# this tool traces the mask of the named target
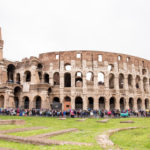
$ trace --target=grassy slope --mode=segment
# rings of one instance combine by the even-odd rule
[[[74,146],[70,145],[58,146],[37,146],[29,144],[23,144],[11,142],[4,141],[0,141],[0,147],[4,147],[13,148],[16,150],[80,150],[78,149],[85,150],[99,150],[101,149],[95,140],[97,135],[106,130],[112,129],[115,128],[130,127],[134,126],[145,127],[149,127],[150,122],[150,118],[133,118],[133,120],[137,123],[131,124],[119,124],[120,120],[125,120],[123,119],[112,119],[107,123],[97,123],[96,120],[98,119],[87,119],[87,120],[83,122],[79,122],[75,119],[59,120],[54,118],[38,117],[20,117],[0,116],[0,119],[7,119],[11,118],[16,119],[25,119],[26,121],[26,125],[22,126],[8,125],[2,125],[0,126],[0,130],[3,130],[13,128],[18,128],[34,126],[43,126],[48,128],[44,129],[31,131],[16,133],[11,133],[11,135],[22,136],[28,136],[35,135],[48,132],[71,128],[77,128],[80,130],[77,132],[68,133],[54,137],[50,138],[52,139],[68,141],[83,142],[87,142],[92,143],[95,145],[90,147],[82,146]],[[133,146],[138,148],[136,149],[138,150],[139,142],[136,142],[136,144],[132,142],[126,146],[126,144],[122,144],[120,145],[120,143],[122,143],[121,139],[124,140],[124,138],[120,138],[122,134],[130,135],[129,136],[129,138],[126,138],[127,141],[130,141],[130,137],[133,135],[128,134],[134,132],[134,130],[131,131],[124,131],[116,134],[112,136],[112,140],[120,146],[122,146],[131,147]],[[137,129],[136,128],[137,134],[139,130],[145,133],[145,137],[143,134],[138,134],[135,137],[136,139],[140,136],[144,137],[139,139],[144,141],[147,135],[147,138],[150,132],[149,128],[146,129]],[[142,148],[142,150],[148,150],[150,146],[146,140],[145,144],[146,143]],[[127,120],[131,120],[130,117],[129,119],[125,119]],[[125,143],[124,141],[122,142]]]

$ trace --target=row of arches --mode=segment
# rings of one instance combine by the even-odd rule
[[[123,97],[122,96],[119,100],[119,107],[121,108],[116,107],[117,103],[117,102],[115,97],[111,97],[109,100],[108,105],[109,103],[109,108],[110,110],[117,109],[124,110],[126,109],[126,105],[128,105],[128,108],[132,110],[134,110],[136,107],[138,111],[142,109],[142,99],[140,98],[136,99],[136,100],[131,97],[130,97],[128,101]],[[84,102],[82,98],[83,97],[77,96],[79,97],[76,97],[74,102],[76,111],[77,110],[80,109],[83,109]],[[35,96],[33,100],[33,108],[40,109],[41,109],[42,103],[42,98],[39,96]],[[98,102],[98,109],[106,109],[106,101],[105,97],[99,97]],[[67,109],[71,109],[71,98],[68,96],[66,96],[63,101],[65,111]],[[24,109],[29,109],[30,107],[30,100],[28,96],[26,96],[22,98],[23,102],[22,104]],[[87,104],[87,109],[94,109],[94,98],[92,97],[88,97]],[[144,101],[144,105],[145,109],[150,109],[150,103],[148,98],[147,97]],[[19,98],[15,97],[14,100],[15,108],[19,108],[19,102],[20,104]],[[0,97],[0,108],[3,108],[4,106],[4,97],[2,94]],[[60,101],[59,97],[54,97],[52,103],[60,103]],[[129,104],[126,104],[127,103]]]
[[[119,101],[119,107],[121,108],[116,107],[117,104],[116,99],[115,97],[111,97],[109,100],[109,109],[111,110],[116,109],[125,110],[126,108],[126,102],[127,104],[126,100],[124,97],[121,97]],[[143,99],[139,98],[136,100],[134,100],[131,96],[128,101],[128,108],[132,110],[135,110],[133,109],[137,108],[137,110],[141,110],[142,108],[142,100]],[[83,104],[84,106],[83,102],[84,104],[82,97],[79,96],[75,98],[75,108],[76,110],[81,109],[83,109]],[[98,109],[106,109],[106,101],[105,97],[99,97],[98,102]],[[87,108],[88,109],[94,109],[94,98],[92,97],[88,97]],[[145,109],[149,109],[150,108],[149,104],[149,99],[146,98],[144,101]],[[60,101],[59,97],[54,97],[53,99],[53,103],[60,103]],[[67,96],[66,98],[65,96],[63,103],[65,104],[66,101],[71,103],[71,98]]]
[[[127,78],[128,82],[128,85],[129,89],[132,89],[135,85],[136,89],[140,89],[143,88],[146,93],[149,85],[150,87],[150,79],[146,78],[148,77],[143,77],[143,79],[138,75],[137,75],[134,80],[133,77],[130,73]],[[83,85],[83,76],[82,72],[78,71],[75,74],[75,86],[78,87],[82,87]],[[8,65],[7,73],[8,77],[8,81],[10,82],[14,82],[14,80],[15,66],[11,64],[12,65]],[[94,84],[94,76],[93,72],[90,71],[86,73],[86,84],[89,85]],[[71,73],[67,72],[64,75],[64,87],[71,87]],[[121,73],[120,72],[118,81],[119,87],[119,89],[124,89],[125,82],[125,78],[123,73]],[[115,87],[115,75],[112,73],[110,73],[109,76],[109,87],[110,89],[114,89]],[[42,80],[43,77],[43,82],[45,83],[49,83],[49,75],[48,73],[44,73],[44,75],[41,74],[43,73],[39,71],[38,73],[39,79],[40,80]],[[103,72],[99,72],[98,75],[98,85],[104,85],[105,83],[105,76]],[[55,72],[53,75],[53,84],[55,85],[59,85],[60,83],[60,77],[59,72]],[[32,75],[30,71],[25,71],[24,74],[24,82],[30,82],[31,80],[31,75]],[[16,76],[16,83],[20,83],[21,80],[20,73],[17,73]],[[141,82],[143,82],[143,87],[141,87]]]
[[[33,101],[33,108],[37,109],[41,109],[42,100],[40,96],[36,96]],[[29,109],[30,107],[30,100],[28,96],[24,96],[26,97],[23,97],[23,103],[22,104],[24,109]],[[14,100],[15,108],[19,108],[19,102],[20,104],[19,98],[15,98]]]

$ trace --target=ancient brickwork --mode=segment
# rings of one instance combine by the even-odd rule
[[[3,59],[2,55],[3,49],[3,42],[0,34],[0,107],[8,108],[9,107],[17,108],[18,107],[27,109],[28,108],[37,108],[50,109],[58,107],[64,110],[71,109],[96,109],[94,110],[103,109],[109,110],[112,109],[117,109],[121,110],[125,109],[142,110],[149,109],[150,105],[149,101],[150,95],[150,61],[140,58],[128,55],[122,54],[99,51],[71,51],[53,52],[40,54],[38,58],[34,57],[26,58],[19,62],[13,62]]]

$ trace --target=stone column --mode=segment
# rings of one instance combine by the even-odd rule
[[[88,106],[88,100],[87,96],[84,95],[83,98],[83,110],[87,110]]]
[[[62,71],[60,74],[60,88],[64,88],[64,73]]]
[[[29,104],[29,109],[35,108],[34,104],[33,99],[30,99]]]
[[[129,100],[128,96],[125,100],[125,108],[126,110],[129,109]]]
[[[94,110],[99,110],[99,100],[98,96],[95,96],[94,99]]]
[[[75,72],[73,70],[71,73],[71,87],[74,88],[75,88]]]
[[[49,101],[47,95],[47,91],[43,91],[42,94],[43,95],[42,98],[41,108],[47,109],[51,108],[50,107]]]
[[[145,99],[141,99],[142,101],[142,108],[141,106],[142,110],[145,110]]]
[[[142,94],[144,92],[143,81],[142,77],[140,75],[140,91],[142,91]]]
[[[124,80],[124,87],[125,91],[128,91],[128,75],[125,75]]]
[[[134,99],[133,110],[137,111],[138,110],[137,107],[137,98]]]
[[[98,87],[98,73],[96,72],[94,72],[94,88],[97,89]]]
[[[109,74],[105,74],[104,82],[106,90],[110,89],[109,88]]]
[[[53,74],[51,72],[49,75],[49,82],[52,87],[54,84],[53,78]]]
[[[86,77],[86,73],[83,73],[83,94],[86,94],[87,92]]]
[[[35,84],[40,83],[38,74],[37,69],[36,71],[37,66],[32,64],[31,68],[30,72],[31,70],[31,84]]]
[[[110,110],[109,99],[110,98],[106,98],[105,103],[105,110],[109,111]]]
[[[115,108],[115,109],[120,110],[120,97],[116,97]]]
[[[115,76],[114,86],[116,91],[120,90],[119,89],[119,79],[117,73]]]
[[[75,109],[75,96],[71,96],[71,109]]]

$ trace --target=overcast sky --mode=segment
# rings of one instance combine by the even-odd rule
[[[2,35],[4,42],[4,57],[11,60],[20,60],[25,57],[37,56],[42,53],[53,51],[72,50],[98,50],[114,52],[124,53],[149,59],[150,53],[150,0],[0,0],[0,25],[2,29]]]

